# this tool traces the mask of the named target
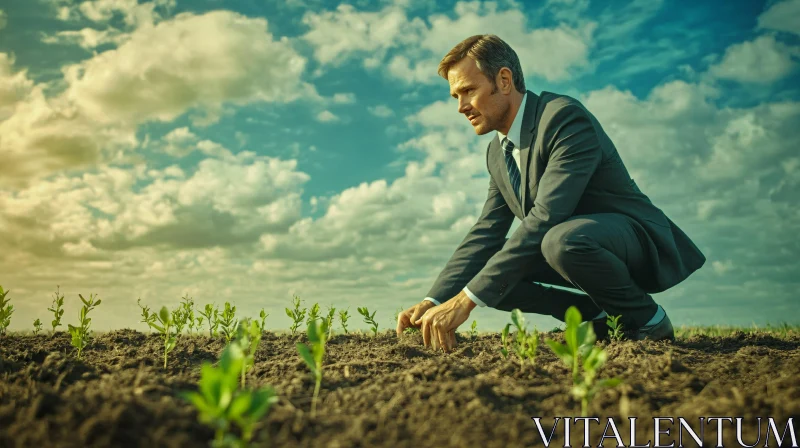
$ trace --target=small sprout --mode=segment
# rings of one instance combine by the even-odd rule
[[[247,318],[238,323],[236,338],[233,343],[238,344],[242,351],[244,357],[244,361],[242,365],[241,378],[241,387],[245,388],[245,377],[246,371],[250,369],[254,364],[254,354],[260,342],[262,332],[258,322]]]
[[[554,340],[545,341],[573,372],[573,385],[571,392],[575,397],[581,400],[581,406],[582,416],[587,416],[588,407],[595,394],[603,387],[613,387],[621,383],[621,379],[615,378],[606,379],[595,382],[597,372],[607,359],[606,351],[594,345],[596,338],[591,322],[582,322],[582,316],[576,307],[570,306],[565,315],[566,327],[565,334],[566,346]],[[580,357],[584,362],[579,362]],[[581,376],[581,367],[583,372]]]
[[[473,340],[474,339],[477,337],[477,321],[475,320],[473,320],[470,330],[470,336]]]
[[[318,303],[315,303],[311,308],[308,313],[308,317],[306,323],[308,325],[311,323],[321,319],[321,317],[319,313],[320,311],[320,307]]]
[[[615,316],[607,316],[607,319],[606,323],[610,330],[609,334],[609,338],[613,341],[621,341],[624,336],[622,329],[622,324],[618,322],[622,315]]]
[[[10,290],[6,291],[3,290],[2,286],[0,286],[0,335],[5,335],[8,327],[10,326],[11,314],[13,314],[14,308],[10,303],[10,299],[5,299]]]
[[[219,323],[222,332],[225,337],[227,344],[231,341],[235,335],[236,328],[238,324],[238,321],[235,316],[236,307],[231,305],[229,302],[225,302],[225,306],[220,318]]]
[[[312,409],[311,413],[312,417],[316,415],[316,405],[322,378],[322,368],[326,339],[324,335],[327,331],[327,324],[324,320],[320,322],[309,322],[307,332],[308,337],[311,347],[299,342],[296,344],[299,355],[305,362],[309,368],[315,381],[315,387],[312,402]]]
[[[36,335],[42,330],[42,324],[40,320],[40,319],[37,318],[33,323],[34,329],[33,334]]]
[[[420,332],[419,328],[413,327],[408,327],[403,330],[404,334],[415,334]]]
[[[358,311],[364,318],[364,322],[372,326],[371,330],[373,331],[374,336],[377,336],[378,327],[378,323],[374,319],[376,311],[370,315],[367,307],[358,307]]]
[[[261,320],[260,326],[260,330],[261,332],[265,331],[265,321],[269,314],[264,311],[266,310],[262,308],[259,316]]]
[[[195,318],[196,322],[195,327],[198,333],[199,333],[202,328],[203,322],[203,318],[202,316],[198,316]]]
[[[347,321],[350,317],[348,313],[349,309],[349,308],[346,310],[340,310],[339,313],[340,322],[342,326],[345,333],[346,334],[348,333],[347,326],[346,328]]]
[[[141,315],[142,317],[141,322],[146,324],[146,325],[150,326],[150,323],[155,322],[157,316],[155,313],[151,313],[149,306],[144,305],[144,307],[141,303],[140,297],[137,301],[137,305],[141,308]]]
[[[306,314],[306,308],[301,309],[300,306],[301,301],[299,297],[295,296],[293,300],[294,309],[286,308],[285,309],[287,316],[293,320],[293,324],[290,328],[293,337],[295,335],[297,330],[304,319]]]
[[[166,306],[163,306],[157,316],[158,322],[153,321],[147,323],[153,328],[157,330],[162,336],[164,340],[164,368],[167,368],[168,353],[175,347],[177,334],[173,335],[170,328],[174,325],[173,319],[173,315],[171,315]]]
[[[328,313],[325,319],[327,326],[327,334],[326,339],[329,340],[333,335],[333,328],[336,308],[332,306],[328,306]]]
[[[215,337],[219,323],[217,319],[217,309],[211,304],[206,304],[203,311],[198,311],[199,314],[207,319],[209,327],[209,333],[210,337]]]
[[[195,319],[194,316],[194,301],[189,297],[185,295],[182,299],[181,305],[182,309],[182,313],[188,328],[187,332],[190,334],[194,328]]]
[[[57,291],[54,298],[51,306],[53,306],[47,310],[52,312],[54,316],[54,320],[51,321],[52,328],[52,332],[55,333],[56,327],[61,326],[61,319],[64,313],[63,305],[64,303],[64,295],[59,296],[59,290],[61,286],[57,285]]]
[[[68,328],[71,335],[71,345],[77,349],[77,359],[80,359],[84,348],[88,345],[91,333],[90,326],[91,318],[87,317],[88,313],[97,306],[101,304],[101,300],[94,301],[95,297],[90,294],[89,300],[84,299],[80,293],[79,296],[84,305],[81,309],[78,327],[68,324]]]
[[[269,387],[252,390],[237,389],[239,374],[245,361],[245,357],[240,346],[236,344],[230,344],[224,349],[217,368],[208,362],[204,362],[201,368],[199,391],[184,392],[180,395],[196,407],[199,421],[215,429],[215,446],[247,446],[259,420],[277,400],[276,392]],[[240,429],[242,439],[238,440],[235,435],[229,432],[232,423]]]
[[[520,367],[524,369],[524,361],[528,359],[532,365],[535,361],[539,339],[539,334],[535,327],[531,334],[527,330],[523,313],[518,309],[514,309],[511,316],[513,324],[516,329],[515,336],[513,340],[509,338],[509,331],[512,324],[507,324],[504,328],[501,334],[501,352],[506,359],[512,349],[520,361]]]
[[[176,337],[182,333],[183,329],[186,325],[189,317],[186,313],[185,309],[183,305],[179,305],[179,307],[172,311],[171,315],[171,319],[176,331]]]

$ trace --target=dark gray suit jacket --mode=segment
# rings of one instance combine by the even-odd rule
[[[637,283],[648,293],[661,292],[681,282],[705,263],[706,258],[689,237],[642,193],[626,169],[614,145],[594,116],[577,99],[545,91],[539,96],[527,91],[527,99],[523,117],[520,150],[522,204],[513,192],[500,143],[496,136],[487,148],[487,166],[490,176],[488,195],[481,215],[441,272],[427,296],[444,303],[466,287],[490,307],[496,307],[513,287],[532,273],[525,271],[534,261],[543,260],[541,244],[547,231],[572,216],[599,213],[617,213],[629,216],[638,224],[636,231],[646,235],[653,278]],[[523,222],[506,243],[506,237],[516,215]]]

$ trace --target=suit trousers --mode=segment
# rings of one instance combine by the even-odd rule
[[[550,315],[563,322],[566,311],[570,306],[576,306],[585,320],[591,320],[603,310],[610,316],[621,315],[620,322],[626,328],[639,328],[648,322],[657,311],[657,305],[651,296],[642,289],[637,282],[648,284],[645,280],[654,276],[648,266],[646,245],[642,238],[650,238],[645,234],[641,234],[626,215],[611,213],[575,215],[554,226],[546,233],[541,245],[543,257],[525,270],[531,272],[522,279],[495,308],[500,310],[509,311],[518,308],[524,312]],[[574,289],[569,291],[547,285],[554,285]]]

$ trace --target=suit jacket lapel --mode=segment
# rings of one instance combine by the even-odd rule
[[[525,208],[528,192],[528,185],[529,163],[532,141],[533,143],[533,133],[536,127],[536,111],[538,110],[539,96],[528,90],[525,109],[521,129],[520,155],[521,175],[521,199],[522,203],[520,204],[523,218],[526,212]]]

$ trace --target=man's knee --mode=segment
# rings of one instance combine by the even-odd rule
[[[580,231],[579,227],[569,224],[566,222],[555,226],[548,231],[543,239],[541,249],[545,260],[552,266],[563,266],[569,258],[575,255],[579,255],[592,247],[592,243],[590,239]]]

